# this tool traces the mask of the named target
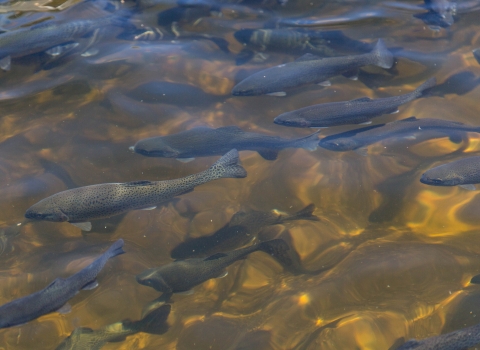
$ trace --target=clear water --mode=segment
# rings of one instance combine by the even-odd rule
[[[471,132],[468,142],[454,144],[448,138],[398,143],[384,142],[370,146],[366,157],[353,152],[339,153],[321,149],[311,152],[301,149],[283,150],[276,161],[266,161],[255,152],[243,151],[240,156],[249,176],[245,179],[224,179],[207,183],[158,210],[138,211],[94,222],[92,232],[86,233],[66,223],[35,222],[16,227],[28,207],[43,198],[65,189],[99,183],[173,179],[207,169],[218,157],[199,158],[189,163],[144,157],[127,150],[139,139],[178,132],[200,125],[220,126],[237,125],[242,129],[287,137],[301,137],[312,131],[273,125],[272,119],[283,112],[318,103],[359,98],[391,96],[411,91],[432,75],[441,83],[454,74],[465,73],[450,94],[419,99],[399,108],[401,113],[377,118],[376,124],[413,116],[440,118],[479,126],[480,68],[471,51],[480,45],[477,3],[460,2],[453,26],[434,30],[413,15],[423,12],[420,1],[288,1],[284,6],[268,0],[247,6],[240,1],[219,1],[220,7],[178,21],[179,37],[175,38],[166,27],[157,25],[157,14],[176,6],[172,0],[133,13],[132,23],[158,29],[165,34],[163,40],[122,40],[122,29],[113,27],[94,47],[100,51],[89,58],[76,55],[46,70],[39,54],[13,60],[10,72],[0,72],[0,221],[4,227],[0,237],[0,304],[42,289],[55,278],[69,276],[88,264],[115,239],[124,238],[126,254],[109,261],[99,276],[99,288],[81,293],[71,300],[72,310],[69,314],[52,313],[21,326],[0,330],[0,349],[53,349],[78,326],[97,329],[124,319],[138,320],[145,305],[160,295],[155,290],[138,284],[133,277],[144,270],[170,262],[170,251],[187,237],[205,236],[224,226],[235,212],[248,209],[294,212],[313,202],[321,222],[297,221],[266,228],[262,234],[286,239],[297,250],[305,266],[312,270],[336,261],[333,269],[315,276],[291,276],[270,256],[257,252],[229,267],[226,278],[210,280],[196,287],[193,295],[173,295],[168,332],[163,335],[133,334],[124,341],[106,344],[105,349],[388,349],[400,338],[424,338],[478,323],[480,287],[469,284],[470,278],[480,272],[479,193],[455,187],[429,187],[418,182],[421,174],[432,166],[480,152],[480,135]],[[243,47],[232,34],[242,28],[262,28],[270,22],[320,31],[336,28],[351,38],[371,43],[382,37],[389,48],[398,48],[396,68],[390,72],[368,68],[357,82],[336,76],[331,87],[306,86],[285,97],[234,97],[229,94],[235,83],[256,70],[295,60],[302,52],[265,51],[263,56],[237,66],[236,60]],[[43,3],[21,1],[1,4],[1,26],[7,31],[47,18],[51,20],[89,18],[90,13],[75,10],[74,4],[55,1],[47,6],[61,6],[62,12],[37,7]],[[170,85],[167,95],[126,97],[134,88],[152,81],[187,84],[200,90],[188,94]],[[226,39],[229,52],[223,51],[207,35]],[[352,127],[330,128],[321,133],[326,136]],[[128,0],[119,7],[134,8]],[[322,327],[338,319],[332,327]]]

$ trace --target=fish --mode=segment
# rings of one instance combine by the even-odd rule
[[[244,178],[247,174],[240,162],[237,150],[232,149],[205,171],[174,180],[152,181],[143,180],[124,183],[107,183],[81,187],[63,191],[46,198],[31,206],[25,213],[25,217],[30,220],[39,220],[57,222],[68,222],[86,231],[91,231],[91,224],[90,220],[113,216],[137,209],[149,210],[172,199],[177,196],[192,191],[197,186],[221,178]]]
[[[244,131],[236,126],[227,126],[214,129],[206,126],[200,126],[192,129],[169,135],[149,138],[138,141],[131,149],[135,152],[145,156],[156,157],[174,158],[181,160],[223,154],[230,149],[234,148],[240,151],[245,150],[257,151],[265,160],[275,160],[280,150],[287,148],[303,148],[309,150],[316,150],[318,142],[318,132],[301,138],[293,139],[287,139],[275,136],[271,136],[263,134]]]
[[[480,64],[480,48],[473,50],[473,54],[475,59],[476,59],[479,64]]]
[[[237,96],[251,96],[269,94],[276,96],[285,96],[287,90],[308,84],[319,83],[327,85],[328,79],[340,74],[346,74],[366,65],[376,65],[383,68],[391,68],[394,62],[394,57],[380,38],[372,51],[364,54],[348,56],[323,58],[310,54],[305,55],[293,62],[283,64],[257,72],[243,80],[235,86],[232,91],[232,95]]]
[[[125,340],[127,336],[141,332],[160,335],[165,333],[168,329],[167,319],[171,309],[171,305],[165,304],[152,311],[140,320],[136,321],[125,320],[111,324],[99,330],[92,330],[91,328],[83,327],[77,328],[55,348],[58,350],[100,350],[106,343],[113,342],[117,342]]]
[[[103,27],[111,25],[124,26],[126,22],[125,18],[115,15],[110,15],[98,18],[68,21],[60,23],[48,21],[37,24],[30,27],[19,29],[4,33],[0,35],[0,68],[5,71],[11,70],[11,59],[41,52],[45,52],[53,57],[58,56],[75,48],[78,44],[76,40],[87,34]]]
[[[195,257],[203,257],[224,251],[227,251],[241,247],[257,238],[258,233],[267,226],[281,224],[287,221],[300,220],[320,221],[313,213],[315,209],[315,204],[310,204],[301,210],[291,215],[286,215],[280,214],[274,211],[266,212],[253,210],[246,212],[241,211],[234,214],[229,223],[211,235],[186,240],[174,248],[170,254],[173,259],[183,259]]]
[[[475,184],[480,183],[480,156],[472,156],[441,165],[428,170],[420,177],[420,182],[428,185],[437,186],[458,186],[468,190],[476,190]]]
[[[298,53],[310,53],[324,57],[329,57],[338,55],[337,50],[342,51],[348,51],[348,53],[363,53],[371,51],[371,46],[360,41],[355,40],[348,37],[338,30],[325,31],[321,31],[301,29],[289,29],[282,28],[278,29],[240,29],[234,33],[235,39],[246,47],[237,55],[236,62],[237,65],[243,64],[254,57],[255,53],[269,51],[285,53],[287,52]]]
[[[365,151],[367,146],[388,139],[404,139],[415,140],[417,135],[432,132],[432,138],[448,136],[452,142],[457,143],[461,142],[463,138],[463,134],[469,132],[475,132],[480,133],[480,126],[472,126],[457,122],[431,118],[418,119],[414,116],[385,124],[379,124],[332,135],[325,137],[319,141],[319,146],[325,149],[342,152],[355,150],[362,155]]]
[[[456,1],[444,0],[424,0],[425,4],[424,7],[429,11],[418,14],[412,15],[416,18],[420,18],[425,24],[432,26],[434,30],[439,27],[444,28],[450,27],[454,22],[454,16],[456,12]]]
[[[425,82],[412,92],[402,95],[376,99],[372,99],[365,97],[349,101],[335,102],[314,105],[281,114],[274,119],[275,124],[292,127],[328,127],[349,124],[358,124],[369,123],[371,119],[386,114],[396,113],[399,106],[409,102],[422,96],[424,90],[428,89],[436,85],[436,78],[431,78]]]
[[[271,254],[275,254],[275,252],[288,251],[290,248],[284,240],[280,239],[274,239],[244,248],[223,253],[217,253],[206,258],[195,258],[183,260],[177,260],[162,266],[148,269],[136,276],[136,279],[139,284],[151,287],[158,291],[168,295],[190,291],[196,286],[210,279],[220,277],[225,275],[225,269],[230,265],[256,251],[262,251]],[[278,254],[273,256],[278,258]]]
[[[397,350],[465,350],[480,343],[480,324],[479,324],[465,328],[448,333],[420,340],[412,339],[402,344]]]
[[[48,313],[54,312],[60,309],[81,290],[90,290],[98,286],[96,279],[97,276],[109,259],[124,253],[123,249],[124,241],[120,239],[111,245],[108,250],[86,267],[68,278],[57,278],[46,287],[39,291],[29,295],[12,301],[0,306],[0,328],[5,328],[26,323]]]
[[[473,72],[469,71],[462,71],[449,76],[444,82],[424,91],[423,96],[424,97],[436,96],[443,97],[450,94],[454,94],[459,96],[464,95],[475,89],[480,83],[480,78],[477,78]]]

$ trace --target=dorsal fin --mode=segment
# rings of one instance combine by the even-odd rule
[[[406,122],[411,121],[415,121],[419,120],[414,116],[409,117],[404,119],[399,120],[399,122]]]
[[[349,101],[352,102],[369,102],[373,100],[368,97],[362,97],[360,98]]]
[[[308,61],[317,60],[321,59],[321,57],[314,55],[310,53],[308,53],[304,55],[295,60],[295,62],[301,62]]]
[[[231,125],[233,126],[226,126],[218,128],[217,130],[221,130],[225,132],[233,133],[237,134],[238,133],[243,133],[244,131],[237,126]]]
[[[65,279],[59,278],[57,278],[49,284],[45,289],[50,288],[59,283],[63,281]]]
[[[217,253],[215,254],[210,256],[204,259],[204,261],[215,260],[219,259],[223,257],[225,257],[228,255],[224,253]]]
[[[146,180],[138,180],[140,181],[135,181],[124,183],[122,184],[125,186],[144,186],[153,185],[154,183],[150,181]]]

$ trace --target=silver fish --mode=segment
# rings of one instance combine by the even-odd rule
[[[196,186],[221,178],[243,178],[247,175],[238,158],[238,152],[234,149],[223,156],[207,170],[179,179],[160,181],[137,181],[125,183],[110,183],[86,186],[60,192],[44,199],[30,207],[25,214],[25,218],[33,220],[41,220],[57,222],[68,222],[86,231],[92,230],[90,220],[107,217],[138,209],[152,209],[158,205],[172,199],[176,196],[192,191]]]
[[[425,172],[421,177],[420,182],[434,186],[459,186],[468,190],[475,190],[476,188],[474,184],[480,183],[480,156],[475,156],[458,160],[432,168]]]
[[[322,58],[309,54],[304,55],[295,61],[263,70],[248,77],[236,85],[232,90],[232,94],[236,96],[250,96],[268,94],[279,96],[285,95],[287,90],[307,84],[318,83],[325,84],[328,79],[337,75],[354,71],[361,67],[368,65],[376,65],[383,68],[391,68],[394,60],[392,53],[385,46],[382,40],[378,40],[377,44],[371,52],[366,54],[338,57]]]
[[[391,113],[396,113],[400,105],[407,103],[422,96],[424,90],[428,89],[436,85],[436,78],[431,78],[424,83],[412,92],[402,95],[384,98],[372,99],[365,97],[349,101],[325,103],[306,107],[279,115],[274,119],[274,123],[285,126],[296,127],[326,127],[349,124],[355,124],[368,123],[372,118]]]
[[[206,126],[202,126],[175,134],[144,139],[137,142],[132,150],[143,155],[153,157],[158,157],[175,158],[180,160],[185,159],[189,160],[196,157],[210,156],[223,154],[230,149],[257,151],[264,159],[271,160],[276,160],[279,151],[285,148],[304,148],[308,150],[316,150],[318,142],[318,132],[305,137],[294,139],[286,139],[279,137],[244,131],[235,126],[222,127],[215,129]]]
[[[448,136],[452,142],[458,143],[462,141],[463,134],[470,132],[480,132],[480,127],[466,125],[462,123],[430,118],[419,119],[411,117],[389,123],[370,126],[341,133],[328,136],[320,140],[319,146],[332,151],[346,151],[355,150],[360,153],[364,152],[367,146],[386,139],[408,139],[415,140],[417,135],[431,132],[431,138],[435,138]]]
[[[75,274],[65,279],[61,278],[57,278],[45,288],[30,295],[15,300],[1,306],[0,309],[0,328],[5,328],[25,323],[35,319],[41,316],[58,310],[61,308],[82,289],[87,290],[95,288],[98,284],[96,280],[97,275],[103,268],[108,259],[124,253],[123,248],[124,242],[121,238],[113,244],[108,250],[88,266]]]
[[[100,350],[106,343],[123,341],[127,336],[141,332],[152,334],[164,334],[168,329],[168,325],[166,322],[171,309],[171,305],[166,304],[152,311],[140,320],[136,321],[125,320],[107,326],[99,330],[94,330],[84,327],[77,328],[65,339],[57,346],[56,350]]]

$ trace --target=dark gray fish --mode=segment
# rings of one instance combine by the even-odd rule
[[[430,118],[418,119],[414,117],[404,119],[385,124],[381,124],[353,130],[328,136],[320,140],[319,145],[323,148],[333,151],[344,151],[357,150],[360,154],[364,154],[366,147],[377,142],[388,139],[408,139],[415,140],[417,135],[432,132],[432,138],[449,136],[452,142],[458,143],[462,141],[463,135],[467,132],[480,132],[480,127],[466,125],[462,123]]]
[[[0,35],[0,68],[4,70],[9,70],[11,65],[11,58],[19,57],[44,51],[52,56],[57,56],[66,52],[72,49],[79,44],[74,41],[83,36],[100,28],[110,25],[114,25],[125,26],[125,18],[114,15],[109,15],[101,18],[69,21],[62,23],[50,22],[44,22],[33,26],[4,33]]]
[[[417,340],[413,339],[406,342],[396,349],[398,350],[465,350],[480,343],[480,324],[478,324],[473,326],[437,336],[432,337],[421,340]]]
[[[197,186],[221,178],[242,178],[247,176],[245,169],[242,167],[236,150],[231,150],[205,171],[178,179],[161,181],[137,181],[125,183],[110,183],[87,186],[63,191],[46,198],[35,204],[26,211],[25,218],[33,220],[41,220],[57,222],[68,222],[86,231],[92,230],[90,220],[107,217],[127,212],[131,210],[142,209],[148,210],[177,196],[191,191]]]
[[[143,285],[149,286],[160,292],[170,295],[174,293],[189,291],[194,287],[210,279],[219,277],[225,274],[225,269],[232,264],[237,261],[244,258],[251,253],[257,251],[263,251],[269,254],[275,254],[275,251],[288,251],[290,248],[284,240],[276,239],[275,240],[267,241],[244,248],[224,253],[218,253],[206,258],[195,258],[175,261],[163,266],[149,269],[136,276],[137,282]]]
[[[473,50],[473,54],[478,63],[480,64],[480,48]]]
[[[383,41],[379,39],[373,50],[369,53],[357,55],[337,57],[323,58],[309,54],[304,55],[295,61],[263,70],[248,77],[236,85],[232,90],[232,94],[236,96],[250,96],[268,94],[272,94],[276,96],[284,96],[287,90],[307,84],[318,83],[326,84],[327,80],[337,75],[343,74],[355,71],[359,68],[368,65],[376,65],[383,68],[388,68],[392,67],[394,60],[393,56],[384,45]]]
[[[103,254],[88,266],[75,274],[65,279],[61,278],[57,278],[45,288],[30,295],[15,300],[1,306],[0,309],[0,328],[5,328],[25,323],[35,319],[43,315],[59,310],[72,298],[81,290],[89,290],[95,288],[98,284],[96,280],[97,275],[103,268],[108,259],[124,253],[123,249],[124,241],[119,239]]]
[[[460,96],[466,94],[476,88],[480,83],[480,78],[477,78],[473,72],[469,71],[462,71],[449,76],[444,82],[424,91],[423,97],[436,96],[444,97],[445,95],[454,94]]]
[[[92,330],[91,328],[81,327],[77,328],[65,339],[57,346],[56,350],[100,350],[107,342],[119,342],[125,340],[126,337],[140,332],[159,335],[165,333],[168,329],[167,319],[171,309],[171,305],[166,304],[152,311],[140,320],[136,321],[125,320],[107,326],[99,330]]]
[[[480,156],[475,156],[458,160],[435,167],[426,171],[421,177],[420,182],[428,185],[437,186],[459,186],[468,190],[476,190],[474,184],[480,183]]]
[[[365,97],[349,101],[325,103],[306,107],[279,115],[274,119],[274,123],[281,125],[293,127],[326,127],[349,124],[357,124],[368,123],[373,118],[386,114],[396,113],[399,106],[409,102],[422,96],[423,91],[436,85],[436,78],[431,78],[424,83],[412,92],[402,95],[384,98],[372,99]]]
[[[204,126],[201,126],[175,134],[144,139],[139,141],[130,149],[140,154],[151,157],[158,157],[175,158],[182,161],[189,161],[196,157],[200,157],[224,154],[227,151],[234,148],[240,151],[245,150],[257,151],[264,159],[271,160],[275,160],[280,150],[287,148],[303,148],[309,150],[316,150],[318,141],[318,132],[305,137],[294,139],[285,139],[280,137],[248,132],[242,130],[236,126],[221,127],[216,129]]]
[[[424,23],[434,27],[439,27],[446,28],[450,26],[455,22],[453,16],[456,12],[456,1],[444,0],[425,0],[425,8],[429,11],[419,14],[415,14],[414,17],[421,19]]]
[[[178,245],[171,252],[172,259],[182,259],[208,256],[218,252],[227,251],[238,248],[254,240],[262,229],[268,226],[273,225],[282,224],[286,221],[301,220],[306,220],[319,221],[318,217],[312,214],[315,208],[313,203],[303,209],[291,215],[286,215],[280,214],[274,211],[266,212],[252,210],[248,212],[238,212],[233,215],[229,223],[211,235],[186,240]]]

